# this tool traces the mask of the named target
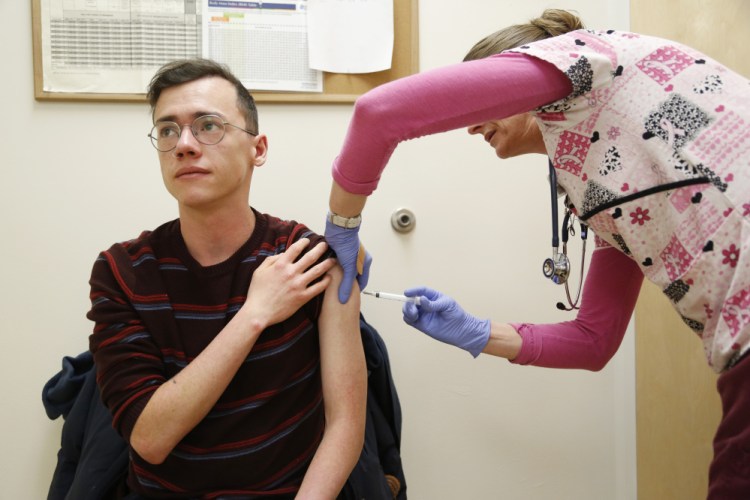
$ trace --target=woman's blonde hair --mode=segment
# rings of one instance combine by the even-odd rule
[[[569,11],[557,9],[546,9],[539,18],[532,19],[526,24],[513,25],[502,29],[486,37],[474,45],[464,58],[464,61],[480,59],[536,41],[553,37],[572,31],[585,28],[584,24],[578,16]]]

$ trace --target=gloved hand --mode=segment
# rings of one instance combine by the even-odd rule
[[[409,297],[420,297],[420,305],[409,302],[405,303],[402,308],[404,322],[408,324],[437,340],[458,347],[467,351],[475,357],[479,355],[488,343],[490,334],[490,319],[482,320],[468,314],[461,308],[455,300],[435,290],[425,287],[418,287],[405,290],[404,294]]]
[[[326,219],[325,231],[324,235],[329,246],[336,253],[336,257],[345,272],[338,293],[339,301],[343,304],[347,302],[350,296],[355,277],[358,282],[360,290],[365,289],[369,278],[369,271],[372,261],[372,257],[360,243],[358,235],[359,227],[353,228],[345,228],[335,225]]]

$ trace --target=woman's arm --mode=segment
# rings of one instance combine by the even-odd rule
[[[557,368],[581,368],[596,371],[601,370],[616,352],[620,345],[634,309],[643,280],[643,274],[635,262],[620,251],[612,247],[598,248],[593,254],[583,289],[581,307],[575,320],[556,324],[513,324],[522,341],[519,352],[511,358],[514,363]],[[484,352],[492,354],[492,333],[491,340]]]
[[[566,75],[547,63],[522,54],[507,53],[484,59],[456,64],[406,77],[375,88],[358,99],[342,150],[333,165],[333,181],[329,198],[330,212],[349,219],[362,213],[367,198],[376,188],[383,170],[397,144],[401,141],[515,115],[563,98],[571,92],[572,86]],[[344,269],[345,278],[339,294],[341,302],[346,302],[350,293],[349,286],[356,276],[362,289],[367,283],[369,262],[359,242],[358,229],[344,229],[327,222],[325,235]],[[358,255],[364,258],[363,269],[354,268]]]
[[[380,86],[363,95],[357,100],[343,147],[333,166],[334,184],[331,195],[331,210],[339,215],[356,216],[364,205],[365,197],[374,191],[387,162],[399,142],[519,114],[566,97],[573,88],[567,77],[549,63],[522,54],[506,53],[484,59],[460,63],[409,76]]]
[[[542,325],[501,323],[477,318],[467,313],[451,298],[424,286],[405,290],[405,296],[421,298],[419,304],[408,302],[403,305],[404,321],[437,340],[466,350],[476,357],[480,352],[508,359],[515,363],[558,368],[578,368],[596,370],[603,368],[619,347],[632,314],[644,276],[633,261],[612,247],[597,249],[593,255],[583,291],[581,307],[575,321]]]

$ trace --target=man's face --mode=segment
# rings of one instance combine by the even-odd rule
[[[154,109],[154,122],[169,121],[177,123],[181,128],[181,134],[175,150],[159,153],[162,175],[166,188],[177,200],[181,208],[193,208],[214,209],[228,207],[248,207],[249,189],[253,168],[265,164],[267,150],[267,139],[264,135],[254,136],[234,127],[225,126],[225,135],[218,144],[206,145],[198,142],[189,128],[196,118],[206,115],[217,115],[225,121],[246,129],[245,117],[238,107],[236,90],[230,82],[218,77],[208,77],[166,89],[161,94]]]

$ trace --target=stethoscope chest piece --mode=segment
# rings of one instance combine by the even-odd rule
[[[545,259],[543,266],[543,272],[545,277],[552,280],[555,284],[562,284],[566,282],[570,273],[570,262],[567,256],[563,253],[559,253],[555,252],[553,257]]]

